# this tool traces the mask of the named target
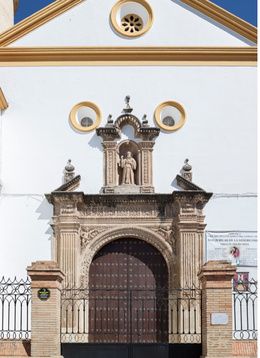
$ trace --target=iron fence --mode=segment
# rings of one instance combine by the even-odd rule
[[[201,290],[195,289],[155,290],[143,290],[139,289],[123,290],[117,290],[109,289],[105,290],[71,289],[64,289],[62,292],[61,307],[61,339],[62,343],[71,342],[110,343],[201,343]]]
[[[30,338],[31,328],[31,286],[29,278],[25,279],[18,280],[15,278],[14,280],[6,279],[3,277],[0,282],[0,339],[5,339],[26,340]]]
[[[243,280],[233,281],[233,338],[239,340],[252,340],[257,339],[257,281],[253,280]]]

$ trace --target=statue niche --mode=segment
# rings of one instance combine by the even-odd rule
[[[140,168],[139,160],[140,152],[136,143],[132,141],[125,141],[120,143],[118,149],[118,185],[140,185],[139,172],[139,166]]]
[[[105,127],[96,128],[96,132],[102,139],[104,158],[104,184],[101,189],[101,193],[114,194],[130,193],[134,194],[141,193],[154,193],[153,180],[153,174],[152,157],[153,147],[155,143],[155,138],[160,134],[160,128],[150,127],[145,114],[141,121],[132,113],[133,109],[129,105],[130,98],[128,95],[125,100],[126,104],[122,115],[121,113],[114,122],[110,114]],[[134,131],[134,140],[128,139],[124,141],[120,141],[123,127],[130,124]]]

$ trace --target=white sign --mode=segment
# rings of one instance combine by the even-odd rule
[[[213,260],[226,260],[238,266],[250,266],[254,267],[257,266],[257,232],[206,232],[206,261]]]
[[[225,313],[212,313],[211,316],[211,324],[214,325],[227,325],[228,323],[228,315]]]

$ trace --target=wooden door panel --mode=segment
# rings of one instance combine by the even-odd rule
[[[167,341],[168,329],[168,318],[167,289],[168,277],[166,264],[160,253],[152,246],[140,240],[130,238],[128,239],[122,239],[112,242],[101,249],[94,258],[90,270],[90,288],[89,313],[90,342],[109,343],[146,343],[163,342]]]

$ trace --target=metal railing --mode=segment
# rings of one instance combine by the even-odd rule
[[[61,307],[61,339],[62,343],[71,342],[117,343],[201,343],[201,290],[197,289],[152,290],[130,289],[132,290],[94,289],[90,290],[86,289],[64,289],[62,292]]]
[[[15,277],[12,281],[9,277],[9,279],[5,279],[4,276],[0,281],[0,339],[26,340],[30,338],[31,328],[31,284],[29,278],[25,279],[17,280]]]
[[[257,339],[257,281],[253,280],[246,281],[233,281],[233,338],[237,340],[252,340]]]

